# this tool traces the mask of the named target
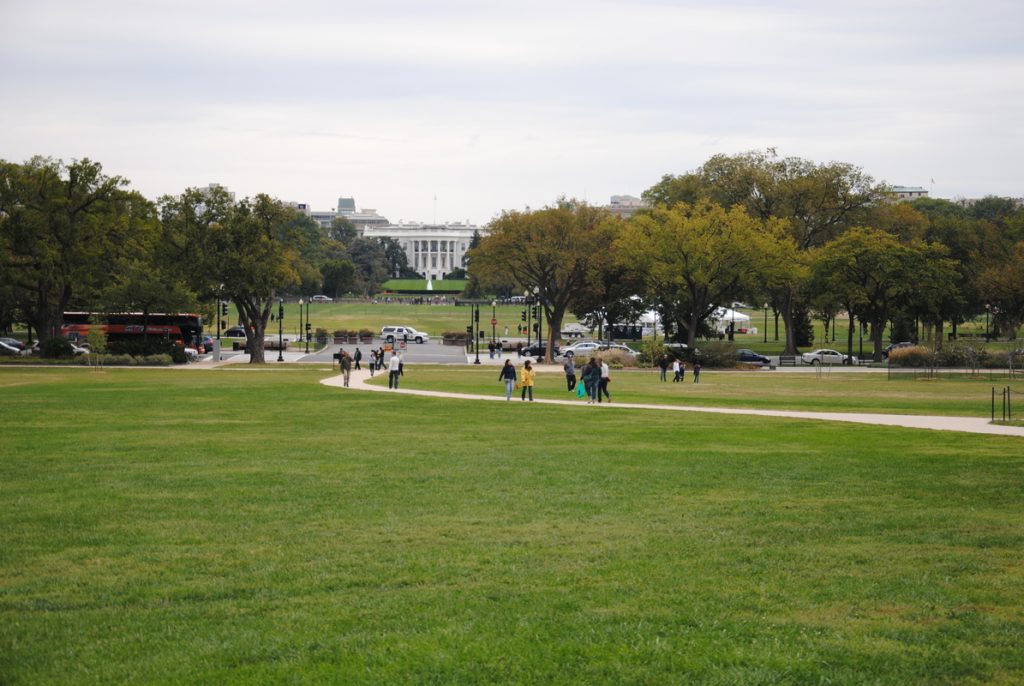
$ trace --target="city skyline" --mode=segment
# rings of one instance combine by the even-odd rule
[[[1024,196],[1017,162],[1024,150],[1024,54],[1016,35],[1024,9],[1013,2],[849,3],[659,2],[522,2],[514,8],[449,0],[433,3],[200,3],[189,0],[166,7],[115,0],[98,4],[10,0],[0,5],[0,18],[9,30],[0,49],[0,83],[6,106],[0,116],[0,157],[18,163],[36,154],[69,160],[88,156],[150,198],[218,182],[242,197],[263,192],[322,211],[336,207],[338,196],[354,196],[361,207],[376,209],[392,221],[486,223],[501,210],[543,207],[563,195],[603,205],[614,195],[639,195],[666,174],[689,172],[715,154],[775,148],[780,156],[848,162],[893,185],[922,186],[935,197]]]

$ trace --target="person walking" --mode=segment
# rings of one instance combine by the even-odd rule
[[[668,357],[665,353],[658,359],[658,365],[660,369],[660,381],[665,382],[666,380],[666,375],[669,363]]]
[[[350,378],[352,366],[352,359],[347,352],[341,350],[339,364],[344,380],[343,384],[345,388],[349,387]]]
[[[601,370],[595,358],[591,357],[583,371],[582,376],[588,399],[587,404],[594,404],[596,400],[596,396],[600,381]]]
[[[520,383],[522,388],[521,399],[525,401],[528,392],[530,401],[534,402],[533,393],[533,389],[535,381],[535,370],[533,369],[531,360],[527,359],[521,372],[521,378]]]
[[[356,370],[361,370],[360,361],[362,358],[362,354],[358,346],[355,351],[353,356],[354,368]]]
[[[496,350],[496,345],[494,340],[490,340],[488,344],[489,359],[494,359]]]
[[[394,351],[389,361],[389,389],[398,389],[399,385],[399,379],[402,371],[402,362],[400,353]]]
[[[576,372],[574,362],[574,355],[566,355],[564,364],[563,366],[566,378],[567,385],[567,389],[570,393],[574,391],[577,383]]]
[[[701,366],[699,362],[694,362],[693,371],[694,383],[699,383],[699,379],[701,370]]]
[[[602,359],[598,359],[599,367],[598,400],[600,404],[602,393],[610,404],[611,401],[610,394],[608,391],[608,385],[610,381],[610,370],[608,364]]]
[[[680,373],[680,361],[676,358],[672,363],[672,367],[674,375],[673,382],[676,383],[680,382],[681,378]]]
[[[686,364],[684,360],[680,360],[680,382],[686,381],[685,380]]]
[[[506,401],[510,400],[516,380],[516,371],[511,359],[507,359],[499,374],[499,381],[504,381],[506,388]]]

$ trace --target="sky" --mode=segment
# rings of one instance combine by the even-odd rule
[[[856,164],[878,181],[926,188],[936,197],[1024,196],[1024,39],[1024,2],[1013,0],[875,2],[599,0],[588,1],[380,0],[373,2],[294,0],[290,2],[236,1],[0,0],[0,159],[22,163],[36,154],[66,160],[89,158],[151,199],[216,182],[243,197],[261,193],[331,211],[343,195],[396,221],[488,221],[504,210],[543,207],[565,196],[605,205],[616,194],[639,195],[663,176],[693,170],[713,155],[774,148],[779,155]]]

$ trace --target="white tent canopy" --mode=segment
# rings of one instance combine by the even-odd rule
[[[731,324],[735,323],[735,329],[748,328],[751,318],[747,315],[735,310],[724,307],[718,307],[712,314],[710,318],[715,329],[720,332],[726,332]]]

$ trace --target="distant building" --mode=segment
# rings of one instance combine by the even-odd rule
[[[365,227],[362,231],[362,236],[369,238],[390,238],[396,240],[404,249],[410,267],[427,278],[433,280],[444,279],[455,268],[465,269],[467,265],[466,255],[474,233],[479,233],[482,238],[489,232],[487,228],[467,223],[428,224],[404,223]]]
[[[396,240],[405,251],[410,267],[432,281],[444,279],[455,268],[467,268],[466,254],[475,232],[483,236],[488,233],[488,228],[462,222],[431,224],[415,222],[401,222],[393,224],[374,209],[357,209],[355,199],[351,197],[339,197],[337,209],[329,211],[315,211],[300,202],[293,205],[328,229],[335,218],[344,217],[354,225],[359,235],[366,238],[390,238]]]
[[[890,188],[894,201],[910,201],[929,196],[929,191],[922,187],[898,186],[894,186]]]
[[[217,183],[210,183],[205,187],[198,189],[203,195],[208,197],[213,191],[218,190],[224,191],[229,197],[233,204],[236,200],[235,192],[231,192],[224,186]]]
[[[357,210],[354,198],[348,197],[339,197],[337,208],[329,211],[314,211],[305,204],[298,204],[297,207],[325,228],[329,228],[335,219],[341,217],[348,219],[359,231],[367,227],[391,224],[388,219],[378,214],[375,209],[367,209]]]
[[[613,214],[623,218],[628,218],[638,211],[649,207],[649,203],[639,198],[628,195],[612,195],[610,201],[610,203],[604,207]]]

